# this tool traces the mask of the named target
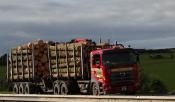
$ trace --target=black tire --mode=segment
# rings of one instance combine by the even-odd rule
[[[77,82],[75,81],[70,81],[67,83],[68,91],[69,89],[69,94],[79,94],[80,93],[80,89]]]
[[[93,83],[92,88],[92,94],[95,95],[100,95],[100,91],[99,84],[97,83]]]
[[[54,94],[56,95],[60,95],[61,94],[60,85],[61,84],[57,83],[54,85]]]
[[[126,92],[123,94],[128,95],[135,95],[136,93],[136,91],[131,91],[133,92]]]
[[[19,94],[24,94],[24,84],[22,82],[19,86]]]
[[[61,95],[68,95],[69,93],[69,91],[66,83],[64,82],[62,82],[61,85]]]
[[[27,82],[24,88],[24,94],[33,94],[34,92],[33,88],[34,90],[34,88],[35,87],[30,84],[28,83]]]
[[[13,86],[13,93],[19,94],[19,86],[16,82]]]

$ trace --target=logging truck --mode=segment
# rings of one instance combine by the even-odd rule
[[[88,94],[99,95],[121,93],[132,93],[136,92],[140,85],[139,80],[139,67],[137,61],[137,56],[134,50],[130,48],[124,48],[124,46],[120,44],[97,44],[87,39],[75,39],[67,43],[51,42],[45,42],[41,40],[19,46],[11,49],[11,50],[7,57],[7,78],[13,92],[17,94],[26,94],[51,93],[60,95],[75,94],[81,94],[79,93]]]

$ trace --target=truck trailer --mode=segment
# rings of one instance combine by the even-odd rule
[[[126,48],[121,44],[97,44],[88,39],[75,39],[67,43],[57,42],[45,42],[41,40],[37,41],[17,47],[11,49],[7,59],[7,77],[8,81],[11,86],[14,93],[19,94],[28,94],[47,93],[51,93],[60,95],[75,94],[81,94],[79,93],[87,94],[100,95],[122,93],[135,93],[139,87],[140,83],[139,74],[139,67],[137,59],[137,55],[134,50],[130,48]]]

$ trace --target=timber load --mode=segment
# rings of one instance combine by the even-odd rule
[[[78,42],[80,43],[57,43],[50,45],[49,46],[49,60],[50,66],[49,66],[51,70],[51,74],[53,78],[83,78],[84,76],[89,77],[89,75],[87,75],[88,71],[90,71],[89,64],[87,62],[89,61],[85,61],[83,60],[88,59],[89,52],[86,52],[89,50],[86,50],[86,49],[88,45],[87,43],[82,43]]]
[[[25,80],[23,79],[29,80],[34,79],[36,77],[47,77],[49,75],[48,60],[48,56],[47,43],[42,40],[38,40],[36,41],[30,42],[30,43],[19,46],[11,49],[11,53],[9,58],[9,62],[8,78],[11,80]]]

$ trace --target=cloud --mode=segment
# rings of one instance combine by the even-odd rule
[[[158,48],[175,47],[175,40],[171,38],[175,38],[175,19],[174,21],[175,15],[175,0],[143,0],[145,1],[137,0],[75,0],[24,0],[0,0],[0,14],[1,12],[0,21],[0,38],[1,42],[0,47],[0,52],[8,51],[9,48],[16,45],[40,38],[40,39],[60,41],[67,41],[73,38],[81,38],[79,37],[91,38],[97,41],[100,37],[105,40],[110,39],[114,43],[116,39],[119,42],[127,44],[129,43],[135,47],[148,48]]]
[[[170,48],[175,45],[174,44],[173,42],[175,41],[175,37],[166,37],[164,38],[151,39],[143,40],[135,40],[126,42],[124,43],[133,46],[131,47],[140,48],[147,48],[151,49],[166,48]]]

